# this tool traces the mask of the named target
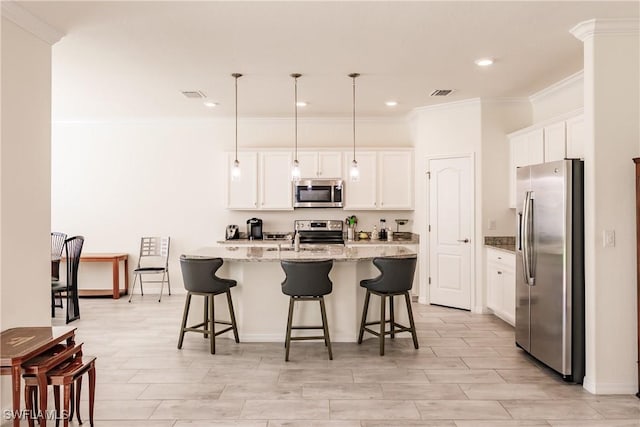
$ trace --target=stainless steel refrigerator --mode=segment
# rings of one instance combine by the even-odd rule
[[[582,383],[584,375],[584,268],[583,162],[579,160],[562,160],[517,168],[516,290],[516,344],[538,360],[562,375],[565,380]]]

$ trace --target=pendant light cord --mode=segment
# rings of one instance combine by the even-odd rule
[[[297,82],[298,76],[294,75],[294,79],[295,83],[294,88],[294,104],[295,108],[294,112],[295,130],[295,153],[294,158],[296,162],[297,160],[297,150],[298,128],[298,120],[297,116],[298,116],[297,110],[298,112],[297,97]]]
[[[235,160],[237,163],[238,159],[238,154],[237,156],[238,148],[238,88],[238,78],[243,76],[239,73],[233,73],[232,75],[235,79]]]
[[[237,153],[238,133],[238,103],[237,88],[237,84],[238,76],[235,76],[235,158],[236,162],[238,157]]]
[[[352,73],[348,76],[352,78],[353,108],[352,116],[353,126],[353,160],[355,163],[355,152],[356,132],[356,128],[355,124],[356,120],[356,86],[355,79],[361,74],[357,73]]]

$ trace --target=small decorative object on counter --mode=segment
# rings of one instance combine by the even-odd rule
[[[345,223],[347,226],[347,240],[352,241],[355,239],[355,227],[357,223],[357,218],[355,215],[351,215],[345,219]]]
[[[378,227],[374,225],[373,229],[371,233],[371,240],[379,240],[379,234],[377,228]]]
[[[389,231],[388,229],[387,234],[386,240],[390,242],[393,241],[393,233],[390,229]]]
[[[387,240],[387,234],[386,223],[386,219],[382,218],[384,219],[380,219],[380,224],[379,239],[382,240]]]

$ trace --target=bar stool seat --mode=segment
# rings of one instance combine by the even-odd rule
[[[393,339],[398,332],[411,332],[415,349],[419,348],[413,316],[409,292],[412,287],[417,260],[416,256],[404,258],[374,258],[373,263],[381,273],[378,277],[361,281],[359,285],[367,289],[358,340],[358,344],[362,344],[363,336],[365,331],[379,337],[380,355],[384,355],[385,336],[389,335]],[[404,295],[406,303],[410,327],[404,326],[395,321],[393,296]],[[381,297],[380,320],[370,322],[366,322],[371,293]],[[386,319],[386,297],[389,297],[389,320]],[[378,332],[368,327],[372,325],[379,325]],[[389,330],[384,330],[387,322],[390,326]]]
[[[332,292],[332,283],[328,276],[333,266],[333,260],[307,261],[295,260],[282,260],[281,264],[286,276],[282,284],[282,292],[290,297],[285,344],[285,361],[289,360],[291,341],[296,340],[323,340],[328,350],[329,360],[333,359],[326,312],[324,297]],[[300,301],[319,301],[321,310],[322,326],[292,326],[293,318],[294,304]],[[293,329],[300,330],[310,330],[323,329],[323,336],[291,336]]]
[[[222,258],[192,258],[182,255],[180,261],[184,284],[187,294],[177,349],[182,349],[185,332],[192,332],[204,333],[204,338],[210,337],[210,353],[215,355],[215,337],[228,331],[233,330],[235,342],[239,344],[239,339],[230,289],[238,284],[235,280],[221,278],[216,275],[217,270],[224,264]],[[187,327],[187,323],[192,295],[199,295],[205,297],[203,322]],[[214,295],[226,294],[230,317],[230,321],[215,320]],[[228,327],[216,332],[215,324],[227,325]]]

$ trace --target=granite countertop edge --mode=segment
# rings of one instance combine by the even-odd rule
[[[515,254],[515,245],[511,245],[507,244],[508,245],[500,244],[485,244],[484,246],[488,248],[500,250],[508,253]]]

